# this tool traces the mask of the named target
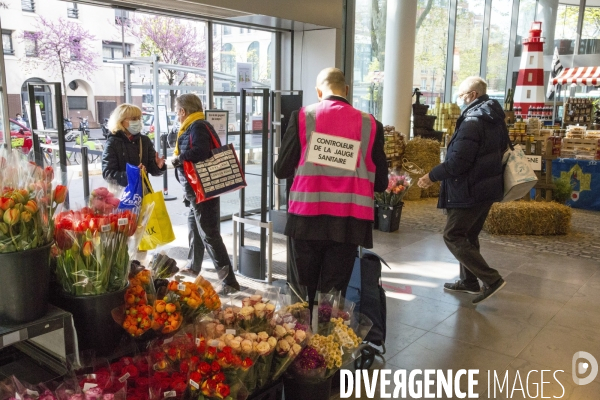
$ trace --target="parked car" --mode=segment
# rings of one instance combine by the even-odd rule
[[[11,118],[9,119],[10,123],[11,143],[12,148],[21,148],[23,152],[27,154],[31,149],[33,145],[32,136],[30,129],[23,123]],[[0,136],[4,136],[1,124],[0,126]]]

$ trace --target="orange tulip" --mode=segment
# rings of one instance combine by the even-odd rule
[[[4,212],[5,211],[13,207],[15,203],[13,199],[8,197],[1,197],[0,200],[0,210],[1,208]]]
[[[25,210],[31,213],[31,214],[35,214],[38,210],[38,208],[37,203],[33,200],[29,200],[24,206]]]
[[[166,304],[163,300],[159,300],[155,302],[155,309],[158,314],[163,313],[165,310]]]
[[[178,291],[178,288],[179,282],[175,281],[170,281],[168,285],[168,290],[173,292]]]
[[[165,308],[165,309],[167,313],[171,313],[175,312],[177,308],[176,308],[175,304],[171,303],[168,303]]]
[[[67,187],[62,185],[57,185],[55,189],[54,190],[53,197],[54,201],[56,204],[60,204],[64,202],[66,198],[67,192]]]
[[[21,214],[21,220],[26,223],[31,221],[32,217],[31,213],[27,211],[23,211]]]
[[[12,208],[5,211],[3,217],[4,222],[10,226],[12,226],[19,222],[20,216],[20,212],[17,208]]]
[[[84,256],[89,257],[93,252],[93,245],[91,241],[86,241],[83,246],[83,247],[82,251]]]

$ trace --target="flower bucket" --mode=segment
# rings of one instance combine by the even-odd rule
[[[285,400],[329,400],[331,393],[332,380],[333,376],[332,376],[322,382],[316,383],[286,377],[284,380],[284,392]]]
[[[119,344],[124,332],[120,325],[114,322],[112,315],[112,310],[122,305],[124,300],[124,295],[127,288],[118,291],[92,296],[73,296],[66,293],[57,285],[53,289],[51,296],[51,302],[58,307],[72,313],[77,335],[79,351],[93,349],[100,356],[107,356],[113,353]]]
[[[6,325],[30,322],[40,318],[46,314],[47,310],[50,275],[50,255],[51,243],[44,246],[29,250],[0,254],[0,282],[2,282],[2,294],[0,298],[0,325]]]
[[[373,229],[377,230],[378,229],[379,229],[378,211],[378,206],[375,202],[374,207],[374,224]]]
[[[403,203],[401,203],[396,206],[384,206],[380,205],[378,214],[379,226],[379,230],[383,232],[393,232],[398,230],[402,211]]]

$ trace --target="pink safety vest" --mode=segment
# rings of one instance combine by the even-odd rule
[[[376,133],[376,123],[373,117],[356,109],[344,102],[336,100],[324,100],[319,103],[302,108],[299,113],[299,134],[301,145],[301,156],[289,197],[289,213],[304,216],[328,215],[338,217],[353,217],[358,219],[372,221],[374,217],[373,208],[374,184],[376,167],[372,160],[372,149]],[[306,161],[309,141],[313,131],[320,133],[361,141],[360,150],[356,170],[350,171]]]

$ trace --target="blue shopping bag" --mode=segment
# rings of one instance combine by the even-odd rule
[[[126,166],[126,171],[128,180],[128,184],[122,193],[119,206],[119,209],[127,210],[136,209],[141,206],[143,195],[143,182],[140,168],[139,168],[128,163]]]

